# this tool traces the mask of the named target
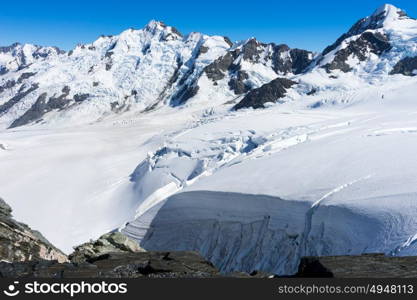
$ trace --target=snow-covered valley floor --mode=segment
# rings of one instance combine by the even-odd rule
[[[309,108],[309,101],[291,102],[261,110],[229,111],[222,106],[200,112],[183,109],[172,113],[171,109],[143,115],[116,117],[99,123],[69,128],[52,128],[36,126],[0,131],[0,193],[13,207],[15,216],[40,231],[53,243],[67,252],[74,246],[116,228],[139,241],[143,247],[153,250],[199,250],[224,271],[261,269],[286,274],[294,272],[300,257],[306,255],[356,254],[366,252],[383,252],[393,255],[417,255],[417,161],[414,156],[417,151],[417,104],[414,100],[414,89],[388,89],[383,90],[384,100],[373,89],[355,93],[347,104]]]

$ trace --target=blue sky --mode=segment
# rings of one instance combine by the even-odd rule
[[[194,31],[227,36],[233,40],[240,40],[254,36],[265,42],[285,43],[290,46],[317,51],[321,50],[349,28],[357,20],[372,13],[375,9],[388,1],[367,0],[333,1],[306,1],[302,0],[270,1],[257,0],[245,1],[221,1],[217,0],[205,1],[172,1],[158,0],[136,1],[109,1],[49,0],[33,1],[3,1],[0,6],[0,45],[8,45],[14,42],[28,42],[43,45],[54,45],[67,50],[72,48],[78,43],[88,43],[94,41],[100,34],[117,34],[130,27],[141,28],[151,19],[161,20],[167,24],[175,27],[185,34]],[[391,0],[390,3],[404,9],[411,16],[417,18],[417,0]]]

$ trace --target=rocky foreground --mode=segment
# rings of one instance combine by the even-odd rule
[[[264,278],[281,277],[277,275],[254,271],[250,274],[237,272],[229,274],[222,274],[213,264],[206,260],[196,252],[188,251],[167,252],[147,251],[143,249],[133,240],[118,232],[108,233],[96,240],[85,243],[74,248],[74,252],[68,256],[52,245],[38,232],[31,229],[26,225],[16,221],[12,218],[10,206],[0,198],[0,278],[128,278],[202,278],[225,277],[256,278]],[[417,277],[417,257],[388,257],[383,254],[366,254],[357,256],[302,257],[297,274],[284,277],[325,277],[348,278],[396,278]]]
[[[12,209],[5,201],[0,198],[0,260],[7,261],[17,261],[40,260],[55,260],[59,262],[64,262],[68,260],[66,255],[46,240],[42,235],[42,234],[30,228],[25,224],[15,221],[12,217]]]

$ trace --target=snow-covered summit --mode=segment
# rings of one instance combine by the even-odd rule
[[[385,4],[383,5],[382,5],[378,8],[374,12],[369,19],[375,20],[381,26],[383,26],[390,23],[391,22],[401,19],[409,18],[407,15],[405,11],[390,4]]]
[[[183,35],[172,27],[153,20],[142,29],[128,29],[115,36],[102,36],[90,44],[80,45],[68,52],[35,57],[36,48],[17,46],[4,51],[4,61],[13,61],[13,49],[22,49],[32,61],[10,69],[0,77],[0,150],[0,191],[10,202],[19,218],[41,230],[54,243],[68,251],[75,245],[117,228],[138,241],[148,250],[198,250],[224,271],[243,270],[262,270],[288,274],[295,271],[300,257],[307,255],[331,255],[382,252],[393,255],[417,255],[417,163],[416,159],[417,23],[391,6],[385,6],[374,14],[361,20],[324,52],[318,55],[288,46],[263,43],[253,38],[235,44],[223,36],[209,36],[195,32]]]
[[[152,20],[145,26],[144,30],[153,33],[151,34],[155,34],[159,32],[164,32],[165,36],[171,34],[173,39],[174,38],[181,38],[182,34],[175,28],[174,27],[165,25],[166,24],[161,21]]]

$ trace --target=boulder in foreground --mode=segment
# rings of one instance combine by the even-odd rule
[[[66,255],[61,251],[55,247],[40,233],[32,229],[28,226],[13,219],[12,214],[12,209],[5,201],[0,198],[0,260],[10,262],[36,260],[56,260],[59,262],[64,262],[68,260]]]

